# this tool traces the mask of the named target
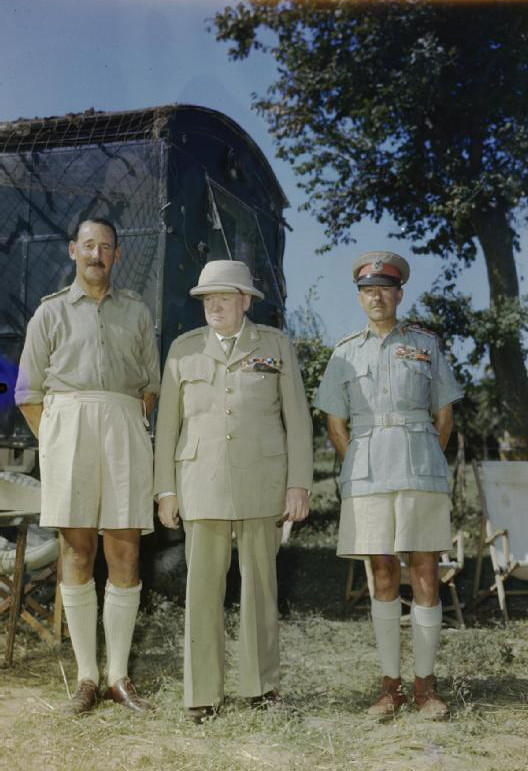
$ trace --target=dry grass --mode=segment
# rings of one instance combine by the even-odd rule
[[[365,612],[353,612],[342,599],[347,563],[336,559],[334,550],[336,511],[328,459],[320,472],[314,498],[320,519],[296,533],[280,557],[282,680],[284,705],[264,713],[251,710],[237,695],[237,605],[227,609],[226,705],[217,718],[200,727],[188,723],[182,705],[182,663],[183,607],[156,594],[151,597],[152,612],[140,614],[130,669],[137,685],[156,704],[156,714],[141,719],[106,701],[95,712],[80,719],[62,718],[59,705],[67,697],[60,662],[72,687],[76,673],[70,647],[66,642],[57,654],[21,626],[17,639],[15,667],[0,674],[0,769],[12,771],[158,771],[252,771],[256,769],[334,771],[498,771],[526,771],[528,764],[528,628],[526,601],[517,600],[516,619],[507,629],[498,622],[495,606],[487,604],[478,615],[467,615],[472,627],[462,631],[444,629],[437,667],[441,691],[450,703],[452,718],[446,723],[428,724],[408,707],[395,720],[384,724],[370,723],[364,712],[376,692],[379,674],[372,631]],[[409,628],[402,628],[404,680],[412,683],[412,654]],[[5,644],[5,620],[0,623],[0,652]]]

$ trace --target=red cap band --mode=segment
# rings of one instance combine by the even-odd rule
[[[362,266],[357,275],[357,279],[358,279],[366,275],[387,275],[401,280],[401,272],[393,265],[386,262],[382,263],[376,262],[377,263],[372,263]]]

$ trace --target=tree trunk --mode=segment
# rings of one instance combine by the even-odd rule
[[[501,346],[491,341],[489,347],[491,365],[497,382],[506,430],[510,434],[511,440],[521,452],[528,451],[528,376],[524,360],[519,330],[517,334],[501,341]],[[504,299],[519,299],[519,287],[513,249],[513,232],[510,228],[506,214],[500,208],[479,213],[474,216],[473,222],[478,239],[482,247],[486,263],[490,290],[491,306],[500,309]]]

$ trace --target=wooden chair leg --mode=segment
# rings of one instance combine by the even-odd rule
[[[18,525],[16,546],[15,567],[13,582],[13,595],[10,607],[5,663],[8,668],[12,665],[17,622],[18,614],[19,616],[23,588],[24,566],[27,537],[28,523],[25,521]]]
[[[500,608],[502,612],[505,624],[509,624],[509,616],[507,608],[506,598],[503,577],[497,573],[496,578],[497,594]]]
[[[54,617],[53,626],[55,643],[58,647],[62,644],[63,630],[62,618],[63,608],[61,588],[62,574],[62,560],[60,555],[57,563],[56,578],[55,603],[54,608]]]
[[[453,580],[449,580],[448,584],[456,617],[460,628],[465,628],[465,623],[463,617],[462,611],[456,587]]]

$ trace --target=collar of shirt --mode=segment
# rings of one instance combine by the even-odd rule
[[[406,325],[403,322],[397,321],[396,325],[393,328],[386,336],[383,340],[386,340],[392,336],[397,333],[404,333]],[[366,341],[371,336],[379,338],[371,329],[368,324],[362,332],[362,336],[359,342],[359,345],[362,346]]]
[[[246,317],[245,315],[241,327],[237,333],[233,335],[222,335],[215,331],[215,333],[221,344],[225,339],[235,338],[235,343],[238,341],[244,329],[246,322]]]
[[[87,293],[80,285],[76,278],[70,286],[69,294],[68,298],[70,303],[74,303],[78,301],[81,297],[85,296],[94,300]],[[108,290],[104,296],[105,297],[109,296],[113,297],[115,293],[115,290],[112,284],[110,284]]]

